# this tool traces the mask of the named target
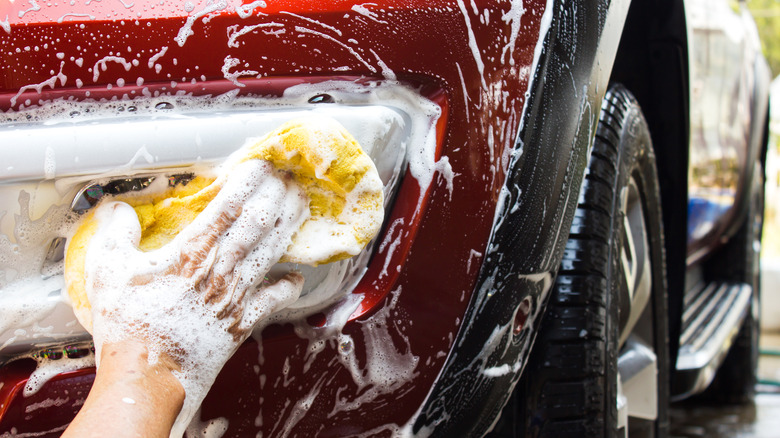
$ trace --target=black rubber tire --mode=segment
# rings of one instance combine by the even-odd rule
[[[633,177],[642,199],[650,255],[653,287],[648,306],[652,305],[652,341],[658,360],[658,419],[649,425],[651,436],[666,436],[668,429],[668,347],[665,270],[659,193],[654,155],[646,122],[636,101],[628,91],[618,85],[611,88],[605,97],[591,157],[562,263],[531,356],[515,392],[514,404],[520,424],[516,436],[541,437],[617,437],[617,368],[620,309],[618,290],[622,272],[620,265],[624,213],[621,209],[621,193]]]
[[[710,385],[696,400],[700,402],[742,404],[753,402],[756,392],[760,328],[760,282],[759,249],[753,244],[761,239],[764,210],[764,186],[763,169],[759,164],[755,170],[750,201],[745,220],[735,235],[719,252],[719,257],[714,258],[709,268],[713,276],[724,281],[750,284],[753,289],[753,295],[750,309],[733,344]]]

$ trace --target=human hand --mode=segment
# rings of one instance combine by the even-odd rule
[[[99,227],[88,248],[86,256],[86,292],[92,307],[93,333],[98,360],[104,343],[115,343],[129,338],[143,341],[148,347],[150,361],[168,357],[180,368],[173,372],[185,388],[186,398],[177,424],[179,428],[186,426],[222,367],[258,321],[295,301],[303,284],[303,277],[293,272],[271,285],[263,285],[264,275],[283,255],[293,235],[308,216],[308,199],[289,178],[283,178],[268,162],[252,160],[238,165],[224,180],[219,193],[197,218],[164,247],[145,253],[136,249],[142,233],[136,213],[129,205],[118,202],[103,203],[94,212]]]

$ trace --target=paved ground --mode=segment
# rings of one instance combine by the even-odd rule
[[[775,438],[780,437],[780,394],[761,394],[757,397],[755,405],[742,407],[729,406],[717,407],[676,407],[672,409],[671,414],[672,427],[671,436],[675,438],[697,438],[701,437],[714,438]]]
[[[671,436],[677,438],[780,438],[780,387],[768,384],[758,386],[759,394],[754,405],[746,406],[692,406],[688,405],[674,406],[671,412],[672,427]],[[766,381],[780,382],[780,356],[762,355],[759,362],[759,378]],[[771,334],[763,333],[761,340],[762,350],[780,350],[780,334]]]

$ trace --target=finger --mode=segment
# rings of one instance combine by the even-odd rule
[[[101,204],[95,209],[94,218],[97,227],[86,250],[84,265],[84,270],[86,292],[91,302],[95,303],[94,288],[129,281],[130,272],[123,267],[140,265],[140,253],[137,248],[141,235],[140,224],[134,209],[127,204],[120,202],[106,202]]]
[[[301,224],[309,217],[308,199],[301,189],[290,182],[285,182],[287,191],[278,208],[273,226],[266,234],[261,242],[256,243],[247,256],[236,265],[235,272],[236,280],[255,288],[263,279],[263,274],[269,271],[272,266],[277,263],[284,254],[291,243],[294,235],[300,228]]]
[[[214,275],[224,277],[231,277],[235,267],[255,248],[259,246],[267,246],[266,237],[276,224],[276,220],[281,211],[286,191],[286,185],[277,178],[269,177],[262,180],[262,185],[244,205],[240,216],[221,238],[217,260],[214,266]]]
[[[216,195],[196,218],[173,239],[171,247],[182,249],[188,249],[193,241],[201,243],[200,249],[212,246],[216,241],[233,223],[240,216],[244,204],[257,189],[264,177],[268,172],[262,162],[258,160],[250,160],[239,165],[220,181],[214,183],[221,187]]]
[[[193,281],[197,284],[202,280],[209,275],[212,266],[216,259],[219,238],[221,235],[235,219],[229,216],[220,216],[210,229],[189,239],[183,247],[175,244],[170,246],[172,250],[178,251],[178,258],[170,273],[187,277],[193,277]]]
[[[141,239],[141,227],[135,210],[129,205],[123,202],[112,201],[112,202],[103,203],[96,208],[94,217],[97,222],[98,226],[95,236],[92,240],[100,249],[110,251],[136,248]]]
[[[262,181],[265,173],[262,163],[256,160],[238,165],[228,176],[221,177],[222,181],[215,182],[219,191],[199,215],[172,240],[161,252],[165,253],[164,257],[171,257],[175,260],[174,271],[186,276],[192,276],[195,272],[200,272],[200,278],[210,277],[210,267],[206,268],[206,264],[215,260],[210,258],[220,239],[240,216],[245,202],[252,196]]]
[[[280,200],[283,196],[284,184],[273,178],[268,178],[262,181],[262,185],[245,204],[240,216],[220,239],[215,262],[209,280],[204,297],[205,303],[222,302],[223,312],[229,311],[231,307],[242,299],[247,286],[245,282],[237,281],[237,277],[234,271],[236,267],[253,248],[264,245],[266,235],[272,230],[279,208]]]
[[[274,174],[269,176],[260,188],[245,205],[242,214],[220,241],[221,254],[214,268],[214,279],[224,279],[228,286],[224,298],[219,290],[214,292],[221,301],[225,312],[229,312],[232,306],[241,301],[247,289],[254,287],[262,281],[263,276],[283,255],[292,240],[292,236],[300,227],[301,222],[308,216],[308,199],[294,182],[279,177]]]
[[[214,275],[220,279],[227,279],[223,282],[225,289],[214,293],[220,301],[221,310],[219,310],[218,317],[235,313],[235,309],[243,306],[244,297],[248,291],[254,290],[265,278],[264,274],[270,270],[273,265],[277,263],[290,243],[290,234],[276,228],[269,231],[262,245],[256,245],[245,258],[237,263],[234,271],[224,276]],[[216,280],[213,284],[217,288],[219,284]]]
[[[194,289],[200,291],[208,287],[215,282],[212,279],[212,269],[213,265],[216,260],[218,246],[206,247],[203,252],[196,252],[196,258],[192,258],[187,254],[182,254],[182,259],[189,261],[184,264],[184,268],[177,271],[177,275],[188,277],[191,281]]]
[[[235,328],[236,333],[231,332],[234,336],[238,333],[248,333],[256,325],[258,321],[267,317],[285,308],[297,300],[304,285],[304,278],[299,272],[290,272],[276,282],[268,286],[260,288],[254,289],[248,297],[244,307],[244,314],[240,322]]]

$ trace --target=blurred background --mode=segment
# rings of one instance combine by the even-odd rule
[[[767,158],[765,204],[765,216],[762,251],[762,342],[765,351],[760,368],[760,377],[768,387],[780,380],[780,357],[774,355],[780,348],[780,291],[778,287],[780,283],[780,100],[780,0],[748,0],[747,5],[754,17],[760,35],[763,51],[775,79],[772,83],[770,97],[770,134]],[[773,436],[780,436],[780,428],[777,433]],[[772,388],[763,388],[766,392]]]
[[[780,0],[748,0],[747,5],[754,17],[760,35],[763,51],[775,79],[772,83],[770,97],[770,134],[767,158],[765,204],[765,216],[762,251],[762,327],[766,340],[773,338],[780,338],[780,291],[775,290],[780,283],[780,203],[780,75],[780,23]],[[766,369],[764,375],[767,379],[780,379],[780,367],[775,375]],[[777,341],[772,345],[780,345]]]
[[[677,438],[707,437],[712,438],[780,438],[780,0],[747,0],[746,4],[754,18],[758,29],[763,51],[775,79],[772,83],[770,98],[770,134],[766,167],[765,216],[761,256],[762,276],[761,329],[761,353],[759,364],[757,395],[755,404],[747,406],[703,405],[699,403],[686,403],[674,406],[671,412],[671,436]]]

